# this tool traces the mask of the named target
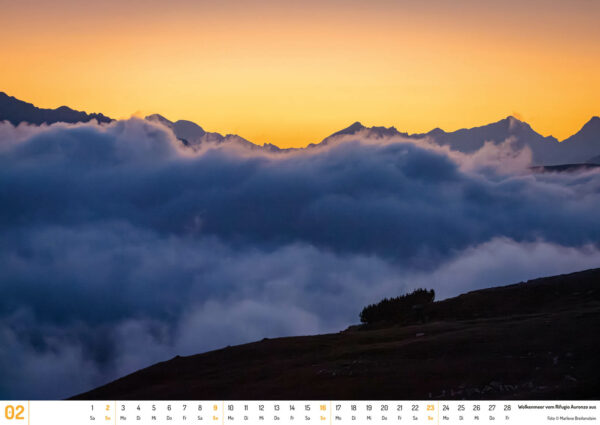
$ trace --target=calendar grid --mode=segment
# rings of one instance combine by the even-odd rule
[[[475,401],[438,400],[432,401],[330,400],[326,401],[310,400],[264,401],[254,400],[186,401],[126,401],[112,400],[108,401],[1,401],[2,415],[0,419],[0,425],[10,424],[45,425],[53,424],[78,425],[136,424],[141,425],[234,425],[243,424],[290,425],[301,424],[357,425],[370,424],[377,425],[398,424],[431,425],[478,424],[495,425],[526,424],[530,425],[553,424],[564,422],[575,423],[599,423],[600,401],[505,401],[497,400]]]

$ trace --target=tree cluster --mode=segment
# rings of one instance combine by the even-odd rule
[[[369,305],[362,310],[360,314],[360,319],[362,323],[369,324],[380,322],[392,322],[396,323],[416,321],[425,321],[424,309],[426,305],[432,303],[435,297],[435,290],[417,289],[412,292],[393,298],[386,298],[376,304]]]

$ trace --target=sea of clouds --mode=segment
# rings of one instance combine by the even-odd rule
[[[513,140],[466,155],[422,141],[408,141],[400,138],[369,140],[359,134],[340,137],[328,146],[276,154],[232,145],[207,146],[194,153],[183,146],[166,127],[134,118],[109,124],[59,124],[39,126],[0,124],[0,398],[59,398],[71,396],[161,360],[269,337],[340,331],[357,320],[361,307],[387,296],[395,296],[416,287],[434,288],[439,299],[480,288],[600,266],[600,172],[534,173],[529,169],[531,151],[514,149]]]

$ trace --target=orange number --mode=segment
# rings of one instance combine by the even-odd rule
[[[7,405],[5,408],[5,418],[9,420],[13,419],[15,411],[14,412],[14,407],[10,405]]]
[[[5,408],[5,418],[8,420],[16,419],[17,420],[23,420],[24,418],[23,414],[24,414],[25,409],[23,405],[17,405],[16,407],[11,405],[7,405]]]

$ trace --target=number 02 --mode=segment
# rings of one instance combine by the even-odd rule
[[[15,406],[17,407],[11,405],[7,405],[5,408],[5,418],[8,420],[12,420],[14,419],[19,420],[23,420],[24,418],[23,413],[24,415],[24,406],[20,405]]]

